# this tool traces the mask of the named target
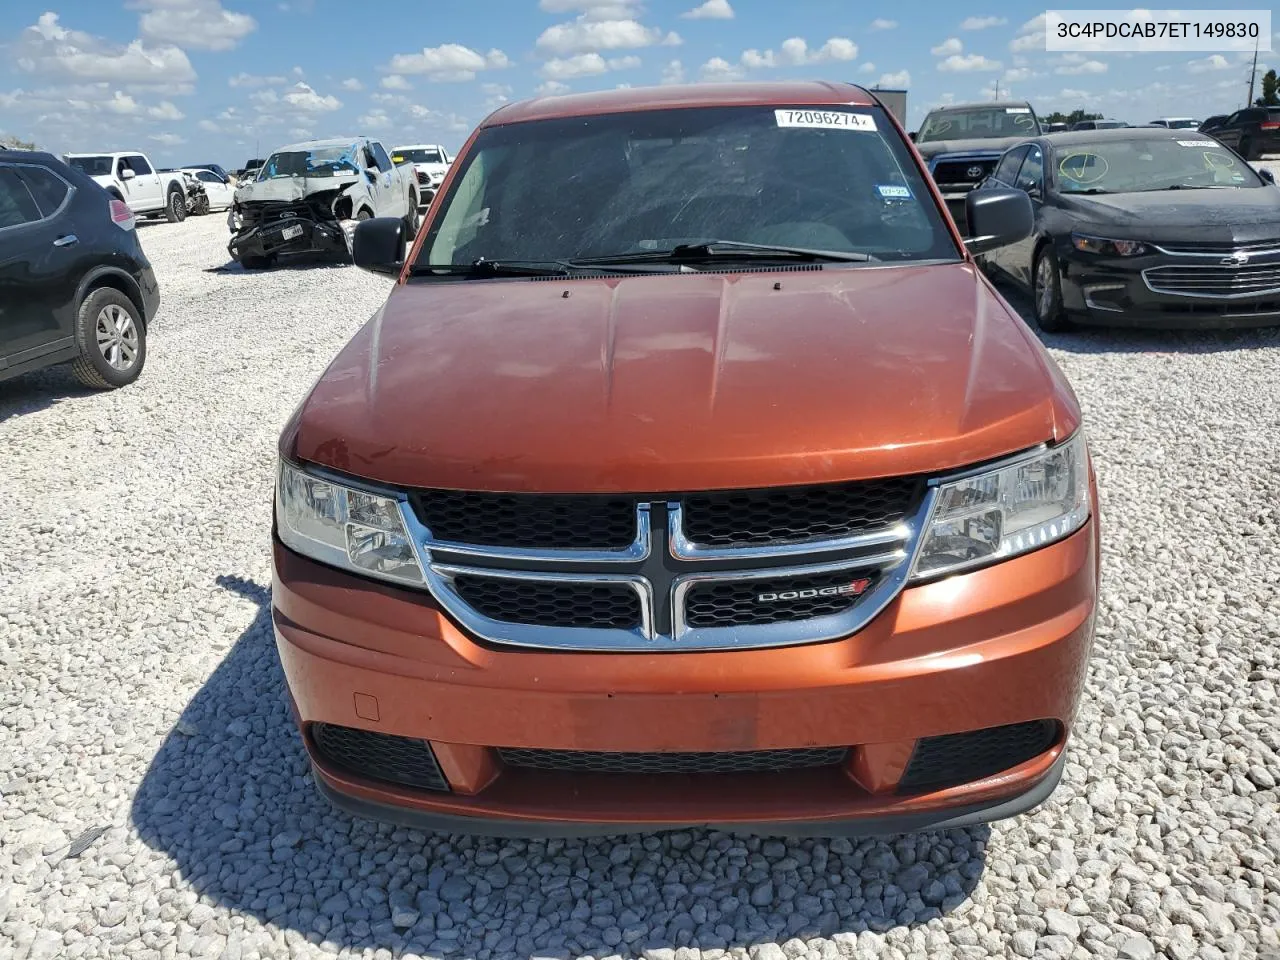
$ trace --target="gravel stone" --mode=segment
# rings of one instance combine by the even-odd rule
[[[329,263],[250,274],[225,265],[226,221],[215,216],[138,227],[164,292],[142,379],[124,391],[85,393],[62,368],[0,382],[0,434],[6,495],[1,530],[0,576],[0,959],[255,960],[421,956],[492,960],[623,956],[653,960],[1050,957],[1142,960],[1280,955],[1280,608],[1280,509],[1272,479],[1280,470],[1280,330],[1201,333],[1082,331],[1044,337],[1083,402],[1102,496],[1104,572],[1094,647],[1062,785],[1038,811],[1006,822],[910,837],[785,840],[703,830],[599,839],[478,840],[375,824],[338,814],[318,797],[285,700],[270,618],[270,497],[277,433],[311,382],[386,296],[390,280]]]

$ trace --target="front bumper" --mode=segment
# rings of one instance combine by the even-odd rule
[[[1161,268],[1186,269],[1189,258],[1162,254],[1124,259],[1083,254],[1060,244],[1057,249],[1061,269],[1063,304],[1076,322],[1095,325],[1160,329],[1230,329],[1280,325],[1280,291],[1243,296],[1217,296],[1174,294],[1163,291],[1159,279],[1148,281],[1146,271]],[[1216,264],[1216,259],[1208,259],[1207,264]]]
[[[232,258],[238,261],[245,257],[268,258],[283,254],[318,253],[346,254],[350,252],[347,234],[340,221],[324,222],[301,217],[288,217],[267,223],[241,228],[232,236],[227,248]]]
[[[1098,577],[1096,520],[1065,541],[990,568],[907,589],[864,629],[842,640],[782,649],[675,654],[542,652],[481,645],[463,633],[423,594],[343,574],[274,545],[273,622],[291,699],[321,791],[357,815],[444,829],[493,834],[596,834],[711,824],[763,833],[829,835],[932,829],[1012,816],[1043,801],[1058,780],[1092,641]],[[789,750],[816,747],[849,748],[839,765],[777,773],[573,773],[507,765],[499,749],[641,753]],[[995,774],[927,790],[899,790],[920,739],[1032,721],[1046,721],[1055,733],[1039,753]],[[427,741],[450,790],[417,789],[372,779],[337,764],[316,745],[317,723]]]

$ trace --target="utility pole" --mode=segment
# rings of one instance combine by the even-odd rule
[[[994,100],[998,102],[1000,98],[999,97],[999,79],[996,79],[995,84],[995,93]]]
[[[1250,74],[1249,91],[1245,106],[1246,109],[1253,106],[1254,100],[1254,88],[1256,77],[1258,50],[1258,44],[1256,40],[1255,45],[1255,51]]]

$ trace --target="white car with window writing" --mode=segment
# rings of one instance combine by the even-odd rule
[[[438,144],[419,144],[415,145],[396,146],[391,152],[392,161],[398,166],[405,166],[413,169],[420,192],[420,204],[425,206],[430,203],[451,166],[453,161],[451,156],[444,147]]]

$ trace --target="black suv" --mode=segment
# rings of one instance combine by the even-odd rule
[[[1236,111],[1218,125],[1206,130],[1207,124],[1201,127],[1205,132],[1209,132],[1225,145],[1230,147],[1247,160],[1258,160],[1266,153],[1280,153],[1280,107],[1255,107]]]
[[[160,302],[155,274],[141,247],[131,211],[89,177],[46,152],[0,151],[0,380],[68,361],[78,379],[88,386],[105,389],[124,386],[136,380],[145,364],[147,328]]]

